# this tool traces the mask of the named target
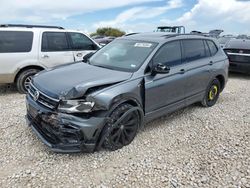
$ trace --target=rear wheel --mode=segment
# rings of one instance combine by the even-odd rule
[[[17,78],[16,85],[19,93],[27,93],[32,77],[40,71],[41,70],[35,69],[27,69],[29,70],[25,70],[20,73]]]
[[[207,89],[206,93],[202,102],[202,105],[206,107],[211,107],[216,104],[217,100],[218,100],[221,89],[221,85],[218,79],[214,79],[210,84]]]
[[[110,117],[111,121],[107,123],[105,127],[104,126],[103,136],[104,138],[103,147],[110,150],[116,150],[121,148],[131,143],[135,137],[137,133],[140,123],[140,116],[138,112],[139,111],[133,111],[129,113],[122,119],[120,123],[117,124],[116,122],[119,121],[122,116],[131,109],[133,108],[133,106],[125,103],[120,105],[111,113]]]

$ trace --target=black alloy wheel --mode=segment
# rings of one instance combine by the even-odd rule
[[[127,112],[133,108],[133,106],[125,103],[118,106],[111,114],[110,119],[111,117],[111,122],[107,123],[107,124],[104,129],[104,142],[103,144],[104,148],[111,150],[116,150],[121,148],[131,143],[135,137],[137,133],[140,123],[140,116],[138,112],[139,111],[135,111]],[[128,112],[127,114],[125,113]]]

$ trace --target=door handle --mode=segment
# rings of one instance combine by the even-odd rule
[[[209,65],[213,65],[214,63],[215,62],[211,61],[210,60]]]
[[[42,55],[42,58],[49,58],[49,55]]]
[[[182,74],[184,74],[186,72],[185,69],[181,69],[179,73]]]
[[[82,57],[84,55],[81,53],[77,53],[76,56],[78,57]]]

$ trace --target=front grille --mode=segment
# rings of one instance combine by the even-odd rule
[[[44,106],[51,109],[56,109],[58,105],[59,101],[58,99],[54,99],[54,98],[48,96],[40,91],[32,84],[30,84],[29,91],[28,89],[29,94],[33,100],[34,100]]]

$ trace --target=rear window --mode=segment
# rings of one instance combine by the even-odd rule
[[[69,50],[69,45],[67,40],[66,33],[64,32],[44,32],[42,36],[42,51],[45,52],[49,52],[49,51],[53,52],[60,51],[64,51]]]
[[[207,56],[204,45],[203,40],[197,39],[191,40],[193,39],[187,39],[182,41],[184,52],[184,61],[188,62],[196,60],[203,58]]]
[[[0,31],[0,53],[17,53],[26,52],[30,52],[32,48],[33,36],[33,32],[19,31]]]

